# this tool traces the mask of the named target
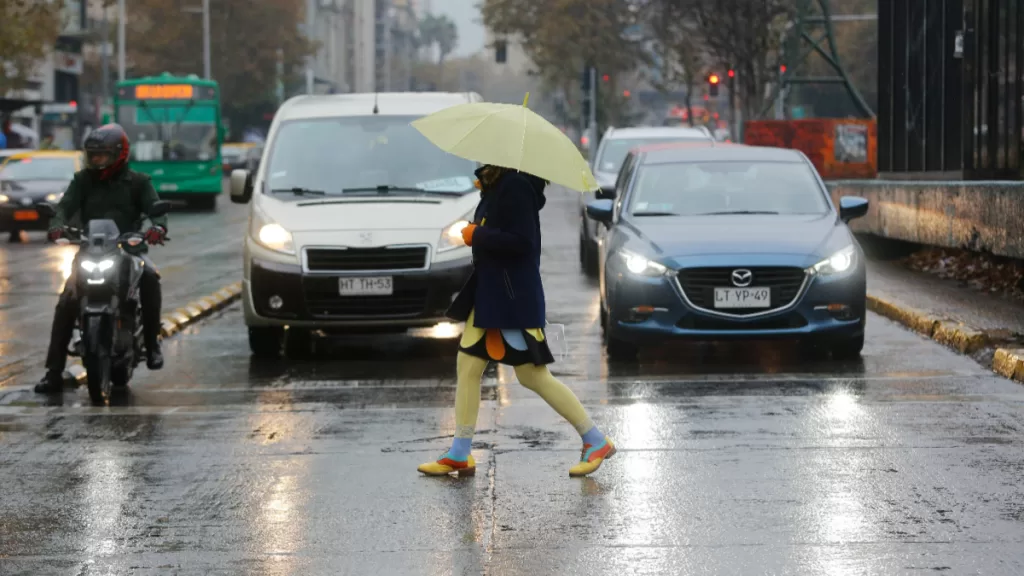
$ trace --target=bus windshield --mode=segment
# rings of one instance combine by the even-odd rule
[[[179,103],[149,102],[142,101],[137,103],[123,104],[118,107],[117,120],[125,130],[131,142],[131,160],[140,162],[157,161],[210,161],[217,157],[217,142],[216,105],[212,103],[201,103],[189,102]]]

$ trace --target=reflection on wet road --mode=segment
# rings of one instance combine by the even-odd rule
[[[503,368],[486,378],[475,449],[479,471],[473,479],[432,479],[416,476],[415,465],[443,453],[454,427],[454,339],[358,336],[319,342],[310,358],[272,361],[250,359],[238,304],[167,342],[168,369],[140,374],[131,396],[114,408],[89,407],[83,391],[70,391],[52,406],[18,390],[0,396],[0,481],[5,488],[0,523],[0,573],[7,574],[749,574],[1016,574],[1024,572],[1024,491],[1021,487],[1024,395],[1018,385],[991,375],[974,363],[877,317],[870,317],[864,360],[852,363],[808,362],[786,344],[674,345],[651,351],[634,367],[608,365],[601,353],[593,287],[578,274],[572,197],[554,196],[545,211],[545,270],[551,321],[565,324],[571,353],[554,368],[617,442],[620,452],[591,479],[570,480],[566,469],[580,454],[576,433]]]

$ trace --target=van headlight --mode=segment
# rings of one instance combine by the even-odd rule
[[[645,257],[627,250],[621,250],[617,253],[623,260],[628,270],[635,274],[652,277],[664,275],[668,269],[663,265],[652,261]]]
[[[814,265],[811,270],[813,274],[830,275],[845,273],[855,267],[857,256],[855,246],[851,244]]]
[[[438,253],[445,252],[457,248],[466,246],[462,236],[463,230],[470,224],[475,210],[464,215],[459,219],[445,227],[442,231],[437,250]]]
[[[292,234],[281,225],[269,219],[261,210],[253,208],[250,235],[261,245],[271,250],[286,254],[295,254]]]

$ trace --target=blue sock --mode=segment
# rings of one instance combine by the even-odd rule
[[[605,435],[595,426],[582,435],[582,439],[585,444],[589,444],[592,446],[599,446],[605,442]]]
[[[463,438],[455,437],[453,441],[452,445],[447,454],[451,459],[462,461],[466,460],[470,454],[472,439],[470,438]]]

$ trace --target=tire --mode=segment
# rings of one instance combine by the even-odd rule
[[[585,223],[581,222],[581,230],[579,242],[579,255],[581,268],[585,276],[593,278],[597,276],[598,270],[597,251],[588,237],[587,239]]]
[[[83,361],[83,365],[87,373],[87,387],[91,401],[98,405],[104,404],[111,390],[111,360],[108,348],[109,344],[103,343],[106,336],[103,325],[104,317],[90,317],[87,322],[85,332],[87,348]]]
[[[836,342],[831,345],[831,351],[833,359],[838,360],[855,360],[860,358],[864,343],[864,335],[863,332],[857,336]]]
[[[284,332],[283,328],[279,327],[248,327],[248,333],[250,349],[254,356],[268,358],[274,358],[280,356]]]
[[[195,198],[189,201],[189,205],[195,208],[203,210],[215,210],[217,202],[218,196],[213,194]]]
[[[110,378],[112,385],[112,389],[126,389],[133,373],[133,371],[126,365],[112,367]]]
[[[606,352],[609,359],[615,362],[632,362],[637,360],[639,349],[634,344],[613,338],[607,338],[605,342]]]
[[[284,335],[284,347],[285,355],[290,358],[305,358],[310,356],[312,348],[312,334],[309,329],[297,328],[289,328]]]

